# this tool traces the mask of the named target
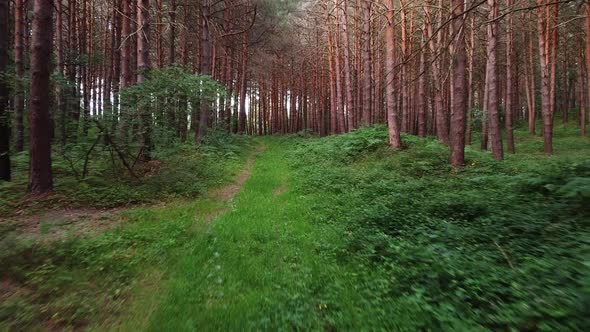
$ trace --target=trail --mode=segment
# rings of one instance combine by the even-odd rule
[[[180,258],[163,281],[154,283],[133,301],[137,303],[131,314],[123,318],[124,322],[113,329],[120,330],[228,331],[265,329],[271,326],[288,326],[292,318],[280,313],[282,304],[288,304],[291,296],[300,296],[309,313],[322,315],[322,301],[313,297],[311,285],[315,282],[315,278],[326,278],[333,273],[338,273],[337,267],[328,264],[317,256],[317,249],[322,241],[338,241],[335,234],[326,233],[319,227],[310,223],[312,213],[308,203],[293,190],[292,171],[288,163],[289,146],[277,140],[264,140],[265,149],[259,149],[256,157],[250,160],[233,185],[210,192],[209,199],[218,202],[211,211],[199,214],[202,221],[193,229],[194,239],[179,252]]]
[[[133,330],[162,331],[221,331],[272,330],[279,327],[296,326],[301,323],[321,329],[328,328],[323,318],[328,307],[326,296],[318,295],[324,286],[329,287],[335,276],[339,276],[336,292],[341,299],[336,302],[350,302],[348,289],[353,289],[353,284],[332,256],[321,254],[321,249],[341,242],[342,235],[329,226],[313,224],[312,202],[295,191],[296,179],[288,162],[288,155],[292,149],[284,142],[269,138],[263,140],[265,149],[261,149],[246,165],[234,185],[212,191],[207,201],[214,203],[211,208],[198,211],[198,221],[191,232],[194,236],[178,253],[178,259],[162,279],[150,279],[140,294],[130,300],[132,309],[114,326],[103,326],[97,330],[107,329],[124,331]]]

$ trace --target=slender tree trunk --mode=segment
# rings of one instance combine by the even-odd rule
[[[472,16],[470,19],[470,41],[468,55],[468,91],[467,114],[466,144],[471,145],[472,139],[473,116],[474,102],[474,92],[476,88],[473,83],[474,71],[474,63],[475,41],[475,18]]]
[[[395,50],[395,32],[394,11],[393,0],[383,0],[387,10],[387,24],[385,33],[386,43],[386,88],[387,110],[387,115],[389,130],[389,145],[395,150],[399,150],[402,146],[398,122],[398,117],[394,93],[395,93]]]
[[[465,160],[464,152],[465,148],[466,112],[466,91],[468,87],[466,85],[466,61],[464,15],[463,17],[464,5],[464,0],[452,0],[452,12],[455,17],[452,23],[453,34],[456,36],[453,44],[454,60],[452,71],[453,78],[452,97],[451,118],[450,129],[451,133],[450,138],[450,151],[451,149],[450,162],[453,167],[460,167],[464,166]]]
[[[537,0],[537,4],[540,6],[538,12],[538,25],[539,55],[541,74],[541,96],[542,106],[543,128],[544,150],[545,154],[550,154],[553,152],[552,141],[553,116],[551,106],[552,106],[551,97],[551,70],[549,46],[549,29],[550,23],[548,19],[548,9],[545,5],[547,0]]]
[[[498,6],[496,0],[488,0],[489,10],[489,20],[492,22],[488,24],[487,31],[488,38],[487,53],[487,75],[488,105],[487,109],[488,117],[488,127],[490,138],[491,148],[494,159],[499,160],[503,160],[503,149],[498,107],[498,93],[497,70],[497,52],[498,24],[496,18],[498,15]]]
[[[132,42],[131,37],[132,32],[131,29],[131,0],[122,0],[122,8],[123,12],[122,15],[121,46],[120,44],[121,52],[121,81],[120,86],[122,91],[132,85],[132,63],[131,54],[132,50],[131,46]],[[120,115],[119,117],[118,140],[122,147],[126,147],[127,143],[127,132],[130,118],[129,113],[129,109],[121,99]]]
[[[240,73],[240,103],[239,126],[238,131],[242,134],[246,133],[247,116],[246,109],[246,99],[247,85],[248,45],[248,33],[243,33],[243,44]]]
[[[330,89],[330,134],[337,134],[337,98],[336,75],[337,75],[335,66],[335,62],[334,58],[335,54],[331,29],[328,29],[328,46],[329,50],[328,55],[329,59]]]
[[[30,138],[29,151],[30,157],[29,190],[32,194],[44,194],[52,191],[51,149],[50,116],[49,112],[50,100],[50,64],[48,60],[51,56],[53,32],[52,16],[53,12],[53,2],[45,0],[35,0],[32,31],[31,52],[31,72],[29,118],[29,134]]]
[[[586,77],[588,80],[586,87],[586,99],[584,99],[585,104],[588,109],[590,109],[590,4],[586,4],[585,8],[586,18],[585,22],[586,24],[586,39],[585,48],[586,52],[585,57],[586,73]],[[585,124],[583,124],[581,128],[585,128]],[[582,84],[583,82],[583,75],[582,76]],[[583,87],[583,84],[580,85]],[[585,129],[584,132],[585,135]]]
[[[528,116],[529,131],[531,135],[536,135],[536,95],[535,70],[534,51],[533,38],[532,33],[529,36],[528,45],[529,43],[529,56],[527,68],[529,68],[528,72],[529,94],[528,100],[530,100],[529,107],[529,118]]]
[[[0,180],[9,181],[11,180],[10,150],[10,131],[9,118],[7,110],[9,95],[9,90],[8,83],[5,79],[0,79]],[[8,51],[10,38],[9,37],[9,23],[10,9],[9,0],[0,0],[0,73],[4,73],[8,69],[9,57]]]
[[[15,92],[14,111],[14,147],[16,152],[21,152],[24,148],[24,106],[25,100],[24,96],[25,90],[22,84],[24,77],[24,51],[26,22],[25,21],[25,0],[16,0],[14,7],[14,58],[16,75],[18,84]]]
[[[335,67],[336,86],[337,110],[337,126],[336,133],[342,133],[346,132],[345,123],[345,118],[343,98],[342,75],[342,69],[340,57],[340,43],[339,39],[340,33],[339,34],[340,28],[339,12],[340,11],[336,10],[336,32],[334,37]]]
[[[176,20],[177,4],[177,0],[170,0],[170,9],[169,16],[170,22],[169,39],[169,64],[172,65],[176,64],[176,60],[175,56],[176,52],[175,48],[176,44],[175,40],[176,38]]]
[[[443,43],[442,39],[444,34],[440,31],[434,32],[433,30],[431,13],[428,6],[425,6],[424,9],[426,17],[426,29],[428,33],[430,50],[433,58],[432,63],[432,76],[434,91],[434,110],[436,130],[437,136],[442,143],[448,145],[449,143],[449,129],[447,121],[447,116],[445,111],[443,95],[444,91],[444,80],[442,77],[442,61],[437,52],[440,52],[440,47]]]
[[[366,125],[371,124],[371,108],[372,104],[371,93],[372,82],[371,77],[371,65],[372,61],[371,56],[371,10],[372,0],[362,0],[362,76],[362,100],[362,113],[361,124]]]
[[[163,0],[156,0],[156,34],[155,38],[156,50],[157,68],[162,68],[164,65],[163,35],[162,37],[163,30],[162,11]]]
[[[584,84],[584,72],[586,64],[583,61],[582,51],[580,51],[578,57],[577,80],[579,99],[578,97],[579,103],[579,122],[581,130],[581,136],[584,137],[586,136],[586,102],[587,102]],[[589,48],[588,41],[586,42],[586,47]]]
[[[143,83],[146,79],[147,72],[150,68],[150,59],[149,55],[150,47],[150,0],[138,0],[137,17],[138,26],[137,47],[137,61],[138,65],[137,78],[137,83]],[[143,107],[138,110],[140,122],[140,134],[142,146],[141,149],[141,161],[149,161],[151,157],[152,144],[151,139],[151,127],[152,117],[150,107]]]
[[[351,58],[350,49],[349,29],[348,16],[348,0],[344,0],[342,9],[343,17],[343,27],[342,32],[344,56],[344,75],[346,94],[346,111],[348,123],[347,124],[348,131],[354,129],[354,118],[355,114],[354,105],[354,98],[352,77],[351,72],[352,70],[350,58]]]
[[[212,57],[212,48],[209,22],[209,18],[211,7],[211,0],[205,0],[202,6],[203,6],[202,15],[203,15],[201,35],[201,69],[200,71],[202,75],[212,75],[212,69],[211,65]],[[201,144],[206,133],[209,119],[210,103],[206,101],[202,101],[201,104],[198,129],[196,132],[196,143]]]
[[[505,113],[505,120],[506,136],[508,153],[513,154],[515,153],[515,148],[513,130],[513,111],[514,107],[513,102],[514,94],[513,90],[514,86],[513,49],[513,15],[508,15],[507,21],[506,40],[506,80]],[[512,0],[507,0],[506,6],[511,7],[512,5]]]
[[[428,109],[426,98],[426,63],[426,53],[427,51],[425,47],[420,54],[420,59],[418,85],[417,119],[418,131],[418,136],[422,137],[426,137],[427,131],[427,107]],[[422,40],[421,45],[424,45],[427,39],[425,26],[424,24],[422,32]]]

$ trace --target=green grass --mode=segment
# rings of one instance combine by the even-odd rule
[[[9,272],[27,293],[0,305],[0,327],[27,329],[51,322],[53,326],[125,331],[348,330],[452,330],[469,331],[502,330],[575,331],[590,329],[587,313],[590,307],[590,209],[590,150],[587,138],[578,138],[576,130],[569,127],[556,129],[556,155],[544,156],[540,139],[517,130],[517,154],[498,162],[474,146],[467,149],[468,167],[458,170],[448,167],[448,149],[432,138],[403,137],[407,149],[393,153],[386,145],[387,131],[381,127],[362,129],[343,136],[322,138],[268,138],[255,140],[265,146],[241,192],[227,204],[210,198],[171,201],[160,207],[135,209],[124,213],[124,225],[96,236],[54,244],[46,249],[35,247],[35,260],[28,257],[26,243],[19,241]],[[246,156],[226,168],[235,172]]]
[[[102,215],[100,222],[115,225],[115,227],[93,230],[84,233],[74,232],[78,224],[86,225],[88,216],[70,220],[66,217],[49,215],[40,221],[38,234],[29,232],[21,219],[4,219],[0,224],[0,280],[4,289],[0,303],[0,330],[35,330],[49,328],[80,328],[113,322],[118,315],[136,307],[128,304],[138,296],[137,304],[146,301],[151,292],[140,292],[146,287],[156,285],[164,277],[169,265],[179,257],[179,252],[195,232],[199,233],[209,215],[219,213],[224,207],[222,203],[206,197],[169,199],[165,191],[166,186],[174,186],[181,173],[172,178],[163,173],[147,181],[166,181],[160,189],[164,192],[149,189],[150,195],[141,199],[150,202],[160,193],[160,203],[155,207],[145,206]],[[185,187],[193,185],[189,181],[202,181],[199,185],[205,189],[232,181],[253,152],[251,142],[244,142],[239,145],[240,151],[230,156],[228,150],[218,150],[214,145],[205,147],[200,151],[176,151],[177,156],[162,156],[166,164],[178,159],[179,165],[162,166],[171,168],[186,165],[196,156],[202,159],[196,165],[209,165],[205,170],[219,172],[205,177],[199,177],[201,173],[184,175]],[[80,193],[80,186],[59,189]],[[64,235],[55,238],[50,234],[55,230],[62,230]],[[108,189],[113,180],[105,179],[101,186]],[[148,184],[128,183],[129,186],[147,186]],[[39,205],[39,211],[47,208]],[[191,191],[190,196],[197,194]]]
[[[196,238],[184,253],[170,280],[168,294],[150,321],[150,330],[215,330],[272,329],[280,327],[313,326],[320,329],[324,323],[322,317],[329,299],[314,295],[314,288],[337,278],[342,281],[344,276],[338,265],[318,252],[324,244],[338,242],[340,236],[330,226],[310,224],[313,214],[307,201],[292,189],[292,171],[287,162],[287,153],[290,143],[273,140],[265,140],[266,152],[260,156],[244,189],[235,199],[232,210],[215,221],[207,232]]]

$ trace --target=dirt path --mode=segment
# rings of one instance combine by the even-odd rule
[[[240,191],[244,186],[245,183],[251,175],[252,169],[257,158],[265,149],[264,145],[260,145],[256,150],[253,156],[248,159],[244,168],[237,177],[235,182],[212,190],[209,194],[210,197],[214,199],[218,199],[224,202],[231,201]]]
[[[120,213],[139,206],[133,206],[108,209],[82,208],[51,210],[32,215],[23,215],[0,219],[0,232],[13,232],[21,236],[26,236],[40,242],[50,242],[62,239],[69,235],[88,235],[101,233],[121,224],[123,220]],[[264,145],[260,145],[246,163],[243,169],[232,183],[213,189],[207,194],[207,198],[225,203],[231,201],[240,191],[250,176],[256,159],[264,150]],[[208,223],[227,211],[225,208],[208,214],[203,217]]]

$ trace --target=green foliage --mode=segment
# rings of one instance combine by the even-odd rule
[[[197,215],[216,208],[210,201],[187,202],[183,200],[171,201],[171,197],[194,197],[212,186],[227,182],[244,162],[252,149],[249,139],[217,133],[208,138],[207,145],[201,148],[186,144],[157,150],[154,156],[157,160],[137,168],[140,179],[131,178],[119,165],[113,166],[112,161],[104,146],[93,153],[89,176],[83,179],[79,175],[83,156],[88,147],[86,142],[66,146],[66,153],[70,161],[56,156],[54,163],[56,194],[39,205],[23,206],[22,197],[26,183],[26,167],[29,157],[24,153],[16,156],[17,172],[15,182],[2,183],[1,207],[7,211],[6,216],[19,207],[31,213],[61,206],[74,207],[110,207],[134,203],[157,202],[166,207],[138,208],[121,213],[104,214],[97,220],[88,220],[92,216],[81,216],[79,220],[60,220],[53,216],[40,221],[39,234],[27,230],[28,225],[8,219],[0,223],[0,281],[9,288],[0,300],[0,330],[38,330],[50,326],[56,329],[80,329],[124,310],[128,303],[131,290],[146,271],[151,268],[165,270],[183,253],[179,252],[191,238]],[[228,148],[224,144],[232,142],[233,148]],[[216,153],[205,152],[206,149],[215,149]]]
[[[250,140],[245,137],[240,137],[221,132],[212,131],[200,148],[190,144],[174,144],[155,150],[152,156],[154,160],[148,163],[136,163],[134,170],[139,178],[134,178],[122,164],[111,146],[100,143],[89,153],[91,147],[97,139],[95,128],[91,128],[89,136],[80,138],[79,142],[66,144],[61,154],[56,151],[53,155],[53,167],[55,194],[43,200],[34,200],[30,201],[25,199],[27,182],[28,153],[24,152],[13,156],[14,181],[0,183],[0,213],[9,216],[21,208],[30,213],[58,206],[108,208],[166,200],[176,197],[194,197],[204,192],[207,187],[227,181],[228,177],[228,167],[233,167],[245,153],[251,150]],[[132,165],[136,157],[136,152],[126,156]],[[85,163],[87,166],[87,177],[83,176]]]
[[[333,225],[347,235],[342,244],[330,245],[323,253],[336,257],[342,266],[354,271],[356,289],[370,299],[355,306],[363,311],[364,326],[401,330],[526,330],[563,331],[588,330],[590,323],[586,316],[590,303],[590,269],[588,265],[590,237],[590,165],[588,148],[575,150],[581,139],[557,133],[573,143],[560,146],[565,156],[576,150],[575,159],[526,155],[509,156],[506,162],[494,162],[487,153],[468,149],[469,166],[463,170],[453,170],[447,166],[448,149],[432,140],[406,136],[407,151],[393,153],[384,148],[387,133],[381,128],[365,128],[343,136],[302,142],[292,161],[299,172],[300,192],[315,198],[312,206],[318,223]],[[342,327],[346,310],[336,303],[331,312],[336,327]],[[340,287],[325,287],[317,296],[332,297],[343,291]],[[517,151],[528,149],[537,139],[532,138],[517,146]]]
[[[223,86],[209,76],[205,75],[195,75],[179,67],[172,66],[160,70],[156,69],[148,71],[145,75],[149,78],[140,84],[136,84],[124,90],[121,94],[121,100],[127,103],[127,106],[150,107],[155,104],[157,100],[166,100],[161,105],[166,108],[176,107],[181,101],[187,102],[193,105],[197,105],[202,102],[213,102],[217,97],[225,95],[225,90]]]

